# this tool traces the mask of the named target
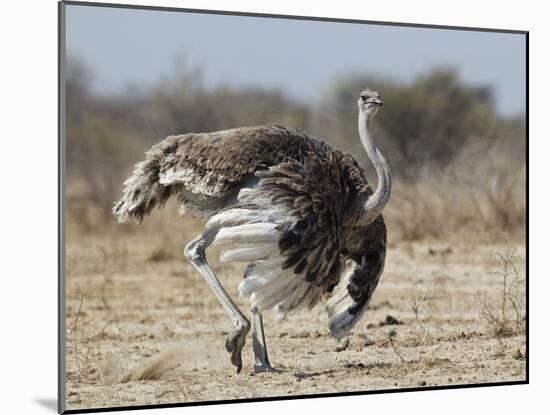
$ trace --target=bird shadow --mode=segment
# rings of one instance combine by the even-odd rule
[[[53,398],[36,398],[35,397],[34,402],[47,409],[55,413],[57,413],[57,399]]]

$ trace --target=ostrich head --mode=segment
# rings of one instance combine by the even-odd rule
[[[367,90],[362,91],[359,98],[357,103],[360,111],[364,113],[368,118],[372,118],[376,114],[378,110],[383,104],[379,93],[369,89],[365,89]]]

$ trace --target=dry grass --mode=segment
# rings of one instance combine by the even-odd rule
[[[69,354],[72,356],[73,370],[69,371],[68,374],[69,378],[81,380],[88,376],[92,366],[92,361],[91,356],[92,348],[88,345],[86,341],[81,338],[81,327],[91,322],[90,321],[84,322],[82,320],[84,312],[83,312],[82,308],[84,301],[84,295],[81,295],[77,312],[72,322],[68,323],[68,327],[66,331],[66,348]]]
[[[415,286],[416,293],[412,305],[412,309],[414,313],[416,324],[424,330],[424,327],[421,320],[421,311],[432,301],[436,298],[435,289],[432,287],[426,290],[421,290],[419,287],[419,282],[418,277],[416,277]]]
[[[500,180],[496,178],[486,180],[494,183],[479,182],[474,186],[465,179],[453,178],[433,172],[411,184],[396,184],[391,201],[384,214],[390,229],[396,231],[394,238],[405,240],[421,240],[425,238],[443,238],[453,235],[466,238],[483,236],[491,241],[505,240],[510,237],[523,239],[525,230],[525,184],[515,188],[514,181],[509,178]]]
[[[425,238],[484,238],[484,242],[504,241],[510,238],[521,239],[525,237],[526,209],[526,176],[525,161],[510,152],[507,147],[497,142],[490,145],[484,142],[471,142],[457,155],[451,164],[444,168],[439,168],[432,165],[425,165],[412,181],[402,181],[397,176],[391,199],[384,213],[391,230],[395,231],[392,239],[421,240]]]
[[[501,269],[493,273],[496,277],[500,279],[502,286],[500,294],[500,298],[494,298],[490,302],[486,292],[482,301],[482,308],[481,315],[482,319],[486,321],[493,335],[498,339],[525,333],[525,326],[524,322],[525,312],[525,282],[520,276],[517,263],[520,262],[514,250],[508,250],[503,254],[496,254],[500,261],[501,265]]]

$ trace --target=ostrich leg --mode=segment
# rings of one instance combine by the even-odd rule
[[[228,335],[226,342],[226,349],[231,355],[231,361],[233,365],[237,367],[237,374],[242,368],[242,363],[241,352],[245,343],[245,339],[250,329],[250,323],[236,305],[225,290],[208,264],[205,255],[205,250],[213,241],[219,230],[219,226],[207,226],[206,230],[200,235],[190,242],[185,248],[185,255],[203,277],[229,315],[232,319],[234,324],[234,330],[232,334]]]
[[[253,349],[255,358],[254,369],[254,373],[273,372],[278,372],[278,370],[271,367],[268,357],[266,344],[264,335],[262,317],[260,312],[255,306],[252,310],[252,320],[253,342]]]

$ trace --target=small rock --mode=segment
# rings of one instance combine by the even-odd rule
[[[420,384],[418,385],[422,386],[426,386],[427,385],[426,381],[422,381],[418,383]]]
[[[367,347],[371,346],[375,344],[375,341],[367,337],[364,342],[363,345],[363,347]]]
[[[521,360],[524,357],[520,349],[518,348],[512,355],[513,358],[517,360]]]
[[[403,323],[403,322],[390,315],[387,315],[384,321],[379,323],[379,326],[392,325],[402,325]]]
[[[388,315],[387,314],[386,320],[385,320],[388,325],[402,325],[403,323],[403,322],[399,320],[392,316]]]
[[[349,347],[350,341],[348,337],[345,337],[339,341],[335,349],[336,352],[340,352],[343,351]]]
[[[450,254],[453,252],[452,248],[448,247],[438,250],[430,247],[428,250],[428,254],[433,256],[434,255],[438,255],[445,256]]]

